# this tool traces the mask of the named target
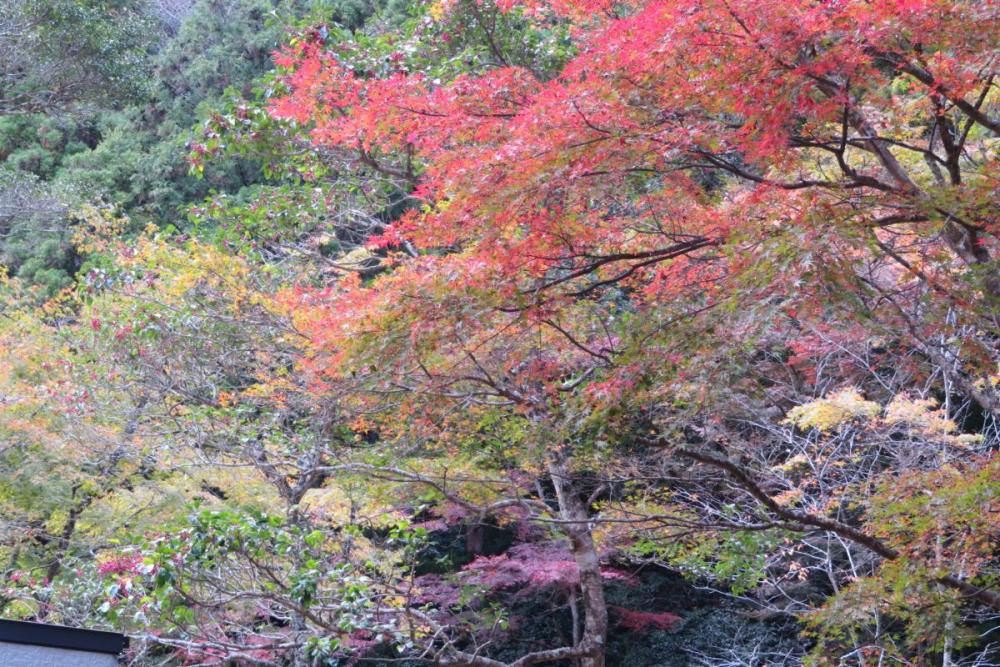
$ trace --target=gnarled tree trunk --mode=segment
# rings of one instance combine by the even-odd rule
[[[579,644],[587,653],[580,661],[581,667],[604,667],[608,624],[608,613],[604,594],[599,557],[593,538],[588,510],[582,496],[574,486],[573,480],[560,453],[551,454],[548,468],[554,484],[564,531],[570,540],[571,549],[579,569],[581,594],[580,599],[584,616],[583,630]]]

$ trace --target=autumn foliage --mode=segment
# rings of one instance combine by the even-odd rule
[[[374,34],[318,23],[295,32],[277,53],[266,100],[208,120],[191,162],[197,170],[226,149],[285,161],[291,190],[243,208],[210,201],[199,214],[242,220],[223,245],[150,231],[130,243],[102,240],[120,281],[77,303],[76,344],[46,387],[93,367],[114,380],[107,393],[79,398],[122,453],[111,466],[154,502],[195,495],[207,502],[98,563],[100,577],[129,579],[103,611],[119,623],[162,620],[145,641],[204,664],[406,656],[436,664],[481,667],[624,664],[623,635],[657,638],[693,630],[691,610],[639,595],[661,569],[748,604],[762,624],[784,618],[800,632],[792,648],[757,645],[776,664],[988,664],[997,654],[971,630],[1000,609],[997,568],[1000,387],[999,161],[1000,97],[995,81],[1000,14],[995,3],[972,0],[805,1],[675,0],[573,2],[454,0],[416,3],[412,22]],[[543,599],[552,633],[537,640],[522,613]],[[722,666],[738,647],[689,648],[690,659]],[[56,451],[66,434],[52,406],[45,437]],[[267,225],[305,199],[292,232]],[[134,406],[131,421],[106,417],[123,396]],[[103,486],[77,513],[115,494]],[[28,431],[20,417],[4,423],[5,434]],[[150,469],[171,469],[167,492]],[[29,392],[14,370],[3,381]],[[298,224],[316,214],[329,226]],[[35,322],[33,336],[57,335]]]

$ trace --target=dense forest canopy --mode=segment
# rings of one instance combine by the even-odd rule
[[[1000,5],[989,0],[0,0],[0,616],[120,630],[131,636],[128,665],[451,665],[473,667],[1000,665],[1000,87]]]

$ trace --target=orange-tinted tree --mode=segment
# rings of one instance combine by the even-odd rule
[[[620,541],[660,523],[721,528],[831,535],[885,563],[916,554],[866,526],[864,512],[879,500],[829,471],[818,472],[822,495],[783,496],[776,414],[840,384],[880,383],[886,404],[904,386],[879,374],[905,358],[909,381],[928,382],[989,424],[996,418],[997,230],[997,95],[994,78],[1000,22],[992,3],[926,0],[822,3],[664,0],[644,2],[443,2],[431,7],[442,38],[481,15],[516,16],[534,30],[566,30],[576,49],[563,65],[540,67],[492,41],[486,61],[470,71],[421,71],[420,60],[400,51],[378,72],[348,43],[327,44],[324,30],[310,31],[277,55],[287,93],[272,102],[272,114],[305,126],[317,146],[352,150],[355,164],[395,178],[410,189],[411,209],[370,243],[387,256],[384,274],[367,283],[354,275],[322,290],[297,289],[285,298],[311,346],[301,363],[317,394],[334,390],[385,443],[450,457],[481,433],[479,416],[488,412],[524,434],[496,467],[509,475],[501,496],[482,510],[514,505],[555,523],[568,540],[578,567],[582,620],[575,644],[524,656],[516,665],[573,656],[592,667],[603,664],[608,630],[598,540]],[[666,482],[657,509],[605,502],[608,487],[677,474],[662,459],[704,471],[695,486],[722,478],[739,516]],[[944,589],[967,604],[1000,605],[985,555],[968,553],[969,567],[903,567],[922,583],[912,591]],[[546,518],[544,490],[520,489],[513,478],[535,474],[551,482],[558,512]],[[960,457],[971,467],[988,466],[992,455],[972,447],[913,467],[934,468]],[[439,658],[446,664],[498,664],[447,643]],[[747,400],[772,430],[742,426],[734,397]],[[883,351],[875,365],[852,357],[852,349],[871,345]],[[793,380],[777,389],[772,372],[789,373]],[[875,477],[907,473],[884,465]],[[845,511],[849,499],[858,501],[862,513]]]

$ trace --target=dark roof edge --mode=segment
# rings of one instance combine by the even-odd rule
[[[127,636],[118,633],[83,629],[64,626],[13,620],[0,619],[0,641],[7,642],[86,651],[116,655],[120,654],[128,644]]]

